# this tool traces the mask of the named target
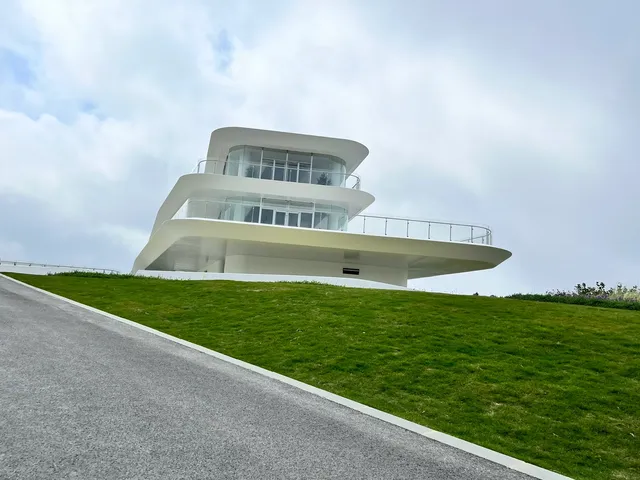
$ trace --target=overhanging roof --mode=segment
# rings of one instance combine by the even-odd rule
[[[351,174],[369,154],[367,147],[358,142],[351,140],[285,132],[238,127],[225,127],[212,131],[206,159],[224,159],[230,149],[236,146],[247,145],[268,148],[332,155],[345,160],[347,174]]]

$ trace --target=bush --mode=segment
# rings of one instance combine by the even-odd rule
[[[584,283],[575,285],[575,291],[571,292],[558,290],[554,291],[549,291],[545,294],[516,294],[505,297],[516,299],[538,301],[573,304],[611,308],[627,309],[632,310],[640,310],[640,290],[638,286],[628,287],[618,284],[616,287],[607,289],[603,282],[596,282],[594,287],[588,286]]]

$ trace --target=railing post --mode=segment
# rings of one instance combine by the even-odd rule
[[[452,224],[450,224],[450,236],[449,241],[452,241]]]
[[[473,226],[471,226],[471,234],[470,243],[474,243],[473,230]]]
[[[389,219],[385,218],[385,237],[387,234],[387,226],[388,220]]]
[[[429,221],[428,226],[428,238],[430,241],[430,238],[431,224]]]
[[[363,232],[361,233],[366,233],[366,216],[363,216]]]
[[[407,219],[407,231],[406,235],[408,239],[409,236],[409,223],[410,223]]]

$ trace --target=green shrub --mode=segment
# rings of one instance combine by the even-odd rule
[[[558,290],[554,291],[550,291],[545,294],[515,294],[505,297],[516,299],[559,303],[576,304],[581,305],[634,310],[640,310],[640,290],[638,286],[628,287],[619,284],[614,288],[607,289],[603,282],[596,282],[595,288],[588,286],[584,283],[576,285],[573,292],[569,292]]]

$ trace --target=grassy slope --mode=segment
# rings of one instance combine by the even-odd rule
[[[640,312],[491,298],[456,296],[411,292],[362,290],[310,284],[270,284],[231,282],[186,282],[138,278],[94,278],[14,275],[15,278],[322,388],[413,421],[572,477],[585,479],[640,478]]]

